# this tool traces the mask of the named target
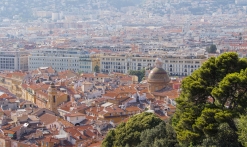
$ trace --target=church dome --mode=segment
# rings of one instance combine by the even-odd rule
[[[162,83],[166,84],[170,82],[170,79],[167,72],[162,68],[162,63],[161,59],[156,59],[156,63],[155,61],[156,67],[151,70],[148,76],[148,82],[151,83]]]

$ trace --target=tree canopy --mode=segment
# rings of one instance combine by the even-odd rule
[[[139,70],[135,71],[136,70],[131,70],[128,72],[130,76],[131,75],[136,75],[138,78],[139,83],[141,80],[142,82],[142,80],[145,75],[145,69],[141,69],[143,70]]]
[[[132,117],[125,123],[121,123],[116,129],[112,130],[109,131],[107,135],[102,144],[103,147],[123,147],[127,146],[134,147],[149,147],[147,146],[154,147],[163,147],[164,145],[169,147],[170,146],[174,146],[176,143],[176,137],[171,126],[167,125],[159,118],[153,114],[144,112],[144,113],[139,114]]]
[[[208,53],[216,53],[217,49],[216,45],[210,45],[210,47],[207,47],[206,50]]]
[[[173,125],[177,134],[177,138],[181,145],[186,146],[192,145],[193,146],[199,146],[210,142],[217,146],[225,146],[221,143],[224,142],[234,144],[233,146],[241,146],[241,142],[238,142],[237,128],[235,119],[239,118],[240,114],[245,114],[247,106],[247,59],[238,57],[237,53],[225,53],[216,58],[214,56],[204,63],[199,69],[192,73],[192,75],[185,78],[182,83],[182,91],[179,98],[177,100],[177,109],[173,119]],[[229,138],[229,140],[224,140],[223,137]],[[223,130],[228,127],[228,130]]]
[[[94,72],[99,73],[100,72],[100,68],[97,64],[94,68]]]
[[[247,117],[246,115],[242,115],[240,118],[240,119],[237,120],[237,127],[239,131],[238,130],[239,139],[238,139],[242,144],[243,146],[247,147],[247,126],[246,128],[247,121]]]
[[[164,123],[166,122],[161,122],[160,124],[155,127],[151,129],[144,130],[141,134],[140,139],[141,141],[139,145],[136,146],[138,147],[173,147],[179,145],[177,144],[176,135],[171,125],[169,124]]]

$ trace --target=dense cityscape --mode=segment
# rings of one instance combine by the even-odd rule
[[[246,133],[247,113],[247,25],[247,0],[241,0],[75,0],[0,0],[0,147],[137,147],[188,147],[202,147],[206,146],[233,147],[247,146]]]

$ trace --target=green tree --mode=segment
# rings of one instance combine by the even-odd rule
[[[247,121],[247,117],[246,115],[242,115],[237,121],[237,125],[239,132],[238,130],[239,140],[245,147],[247,147],[247,126],[246,128]]]
[[[106,147],[113,147],[113,144],[115,140],[115,130],[110,130],[107,134],[106,138],[104,139],[103,146]]]
[[[136,147],[175,147],[173,146],[177,145],[176,136],[174,131],[171,125],[164,123],[166,122],[161,122],[160,124],[155,127],[151,129],[148,129],[142,132],[140,137],[141,143]]]
[[[129,75],[136,75],[138,78],[139,83],[145,76],[145,69],[141,69],[143,70],[134,71],[136,70],[129,70],[128,74],[129,72]]]
[[[97,64],[94,68],[94,72],[99,73],[100,72],[100,68]]]
[[[117,125],[116,129],[109,132],[106,137],[103,141],[102,143],[102,147],[125,147],[126,145],[129,146],[133,147],[138,145],[141,141],[140,137],[142,132],[145,130],[154,128],[154,127],[158,125],[163,121],[152,113],[146,113],[146,112],[134,116],[129,119],[127,123],[121,123],[118,127]]]
[[[230,147],[236,147],[240,146],[237,140],[237,135],[235,131],[229,127],[229,125],[225,123],[221,124],[220,125],[217,129],[218,129],[218,132],[216,136],[207,136],[207,138],[203,140],[202,144],[197,146],[198,147]]]
[[[210,45],[210,47],[207,47],[206,50],[208,53],[216,53],[217,48],[216,45]]]
[[[206,140],[213,136],[219,136],[221,124],[227,124],[229,128],[234,131],[235,137],[234,143],[237,141],[237,128],[234,119],[238,118],[240,114],[246,113],[247,99],[247,69],[247,61],[244,57],[240,59],[236,53],[225,53],[216,58],[214,57],[205,62],[199,69],[192,73],[192,75],[185,78],[182,83],[182,91],[179,98],[177,100],[177,109],[172,121],[177,134],[178,141],[185,146],[193,145],[191,146],[201,145],[205,139]]]

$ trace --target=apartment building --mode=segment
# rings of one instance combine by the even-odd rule
[[[108,72],[113,72],[128,73],[129,70],[140,70],[147,67],[153,67],[156,59],[158,56],[163,62],[163,68],[170,74],[168,75],[179,76],[185,76],[190,75],[190,74],[201,66],[203,62],[207,60],[207,57],[203,55],[199,55],[195,54],[191,55],[185,54],[144,54],[146,55],[138,54],[125,53],[119,54],[109,54],[103,53],[100,58],[101,64],[101,72],[110,73]]]
[[[28,64],[28,70],[32,70],[36,69],[40,67],[47,67],[49,66],[56,70],[56,71],[71,70],[79,72],[93,72],[92,61],[88,52],[84,51],[85,50],[71,49],[67,50],[63,49],[43,49],[41,50],[36,50],[30,53]]]
[[[15,71],[19,70],[26,71],[28,70],[28,57],[29,53],[27,51],[23,50],[10,50],[12,51],[6,50],[1,50],[0,53],[0,71]]]

